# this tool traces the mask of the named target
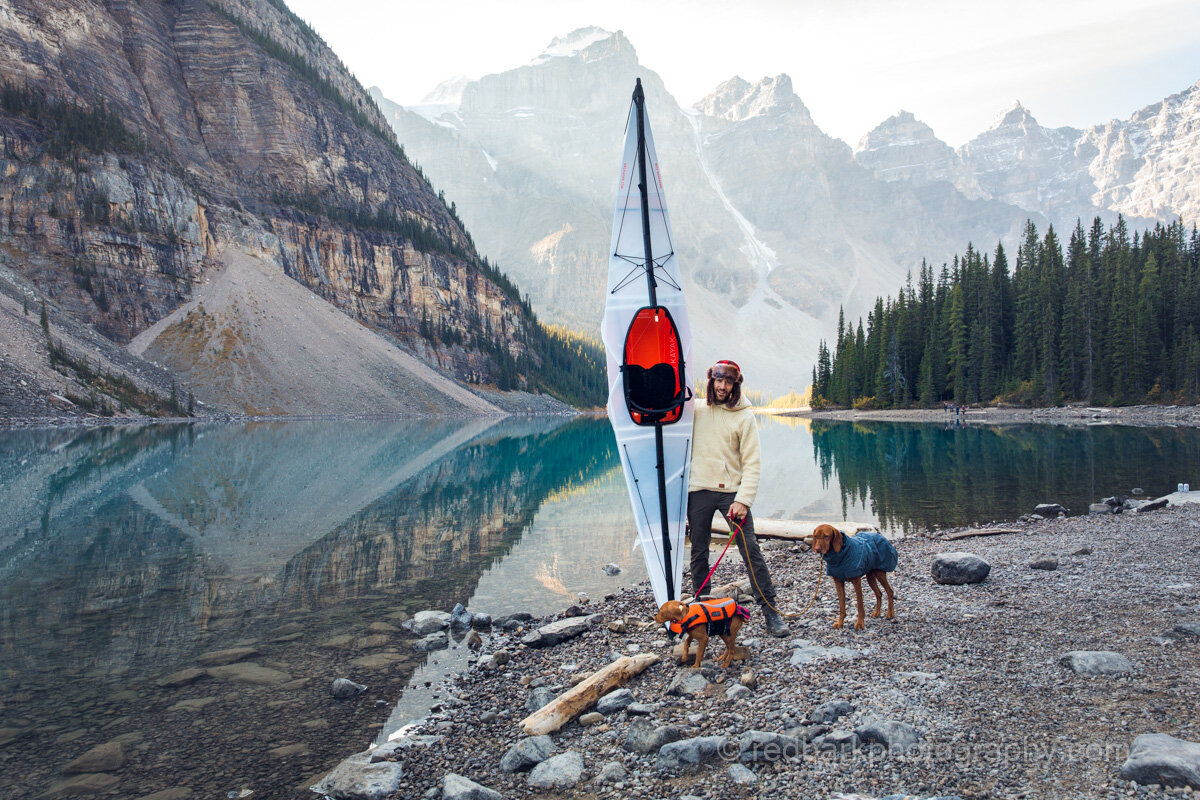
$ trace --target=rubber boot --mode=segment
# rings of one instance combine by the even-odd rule
[[[789,636],[791,632],[784,622],[779,613],[772,609],[764,606],[762,610],[767,633],[775,637],[780,638]]]

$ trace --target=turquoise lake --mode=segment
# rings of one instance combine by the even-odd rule
[[[581,591],[593,599],[646,577],[641,553],[633,548],[632,516],[610,429],[603,417],[366,422],[344,421],[172,425],[0,432],[0,797],[41,794],[67,778],[60,767],[95,745],[116,740],[124,752],[113,792],[131,798],[178,786],[208,798],[253,788],[256,798],[311,796],[302,785],[440,702],[435,689],[442,676],[465,665],[468,650],[459,644],[426,657],[392,629],[418,610],[464,605],[495,616],[520,611],[542,614],[561,610]],[[754,511],[758,517],[875,523],[892,533],[1011,520],[1042,502],[1059,502],[1076,514],[1109,494],[1167,494],[1183,481],[1200,487],[1200,430],[1181,428],[999,426],[826,422],[761,417],[764,476]],[[175,674],[202,664],[204,653],[247,647],[254,653],[203,676]],[[345,676],[370,687],[353,701],[334,701],[328,684]],[[624,570],[611,578],[601,568],[611,561]]]

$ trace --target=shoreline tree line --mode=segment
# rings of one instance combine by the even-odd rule
[[[813,407],[900,408],[946,404],[996,403],[1043,406],[1075,401],[1115,405],[1142,403],[1190,403],[1200,401],[1200,233],[1178,221],[1131,235],[1123,217],[1107,227],[1097,216],[1088,230],[1078,220],[1064,247],[1052,225],[1043,236],[1027,221],[1012,270],[1002,243],[989,256],[970,245],[937,273],[923,260],[915,286],[911,274],[895,298],[878,298],[866,321],[847,324],[841,311],[833,349],[822,339],[812,375]]]

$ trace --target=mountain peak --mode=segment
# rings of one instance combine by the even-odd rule
[[[554,38],[544,51],[534,60],[533,64],[541,64],[553,58],[566,57],[574,57],[596,43],[615,38],[626,39],[621,31],[614,33],[594,25],[577,29],[564,36]]]
[[[1015,100],[998,114],[990,129],[995,129],[1007,126],[1037,126],[1038,124],[1032,113],[1017,100]]]
[[[919,120],[909,111],[901,110],[882,122],[861,138],[855,152],[868,151],[883,146],[901,144],[911,145],[926,143],[939,142],[932,128],[927,124]]]
[[[795,95],[790,77],[784,73],[773,77],[766,77],[753,85],[738,76],[726,81],[718,86],[713,93],[701,100],[696,107],[708,116],[720,117],[733,121],[739,121],[758,116],[798,113],[804,121],[812,122],[809,113],[799,97]]]

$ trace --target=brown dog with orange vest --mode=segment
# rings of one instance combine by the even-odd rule
[[[661,606],[654,619],[656,623],[669,623],[669,628],[673,633],[685,635],[681,663],[688,664],[690,644],[693,639],[698,643],[693,666],[698,668],[701,664],[710,636],[717,636],[725,643],[725,651],[717,662],[719,666],[726,667],[730,665],[737,650],[736,645],[737,634],[750,613],[731,598],[715,598],[695,602],[689,605],[679,601],[668,601]]]

